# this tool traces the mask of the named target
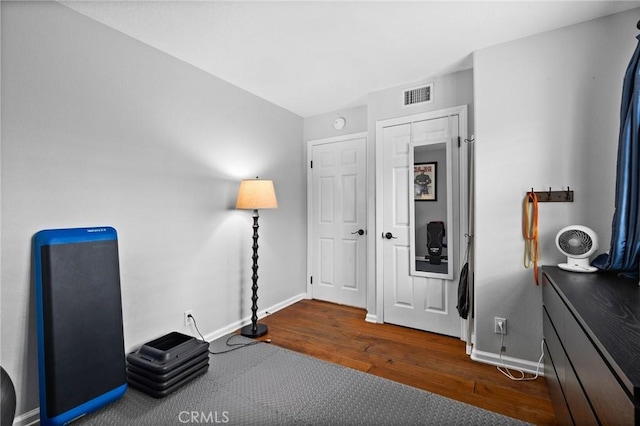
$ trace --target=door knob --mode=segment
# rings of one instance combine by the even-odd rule
[[[390,232],[386,232],[388,233],[383,233],[382,236],[383,238],[390,239],[397,239],[397,237],[394,237],[392,233]]]
[[[351,232],[351,234],[357,234],[361,236],[365,234],[365,231],[362,229],[357,230],[359,231]]]

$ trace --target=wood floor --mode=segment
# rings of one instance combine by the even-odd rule
[[[259,340],[271,339],[272,344],[328,361],[409,385],[535,424],[546,425],[556,424],[544,377],[526,382],[515,382],[502,375],[495,367],[473,361],[465,354],[465,343],[457,339],[388,324],[374,324],[365,322],[365,310],[312,300],[304,300],[258,321],[269,326],[269,333]]]

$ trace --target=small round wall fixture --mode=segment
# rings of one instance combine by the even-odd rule
[[[334,127],[336,130],[340,130],[343,129],[346,123],[346,119],[343,117],[339,117],[334,120]]]

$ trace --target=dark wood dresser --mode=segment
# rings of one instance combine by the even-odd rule
[[[637,281],[618,277],[614,274],[598,273],[577,273],[567,272],[552,266],[542,267],[543,302],[543,329],[545,344],[545,376],[558,423],[582,425],[597,424],[625,425],[640,424],[640,287]]]

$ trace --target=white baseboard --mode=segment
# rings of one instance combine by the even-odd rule
[[[505,366],[510,369],[515,370],[520,370],[527,373],[535,374],[539,363],[506,356],[503,355],[501,360],[499,354],[488,352],[480,351],[473,348],[471,352],[471,359],[475,361],[496,366]],[[540,365],[538,373],[539,376],[544,376],[544,361]]]
[[[251,318],[249,316],[205,335],[205,340],[210,342],[218,338],[237,330],[242,327],[251,323]],[[274,313],[291,305],[299,301],[307,298],[307,293],[301,293],[286,300],[271,306],[257,313],[259,318],[263,318],[268,315]],[[16,417],[12,426],[28,426],[38,424],[40,419],[39,412],[39,407]]]
[[[39,412],[39,408],[35,408],[35,409],[16,417],[13,422],[13,426],[28,426],[38,424],[40,419]]]
[[[366,322],[373,323],[378,323],[378,320],[377,315],[367,313],[365,319]]]
[[[210,342],[218,338],[237,330],[242,327],[251,323],[251,317],[247,315],[247,317],[205,335],[205,340]],[[307,298],[307,293],[301,293],[299,294],[262,310],[257,313],[259,319],[263,318],[270,314],[274,313],[291,305],[299,301]]]

